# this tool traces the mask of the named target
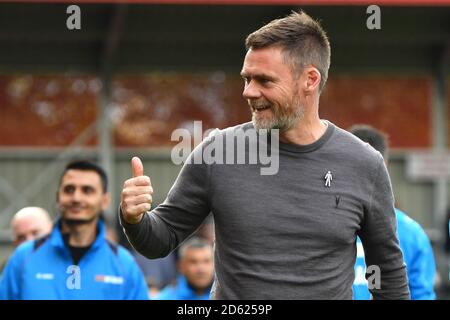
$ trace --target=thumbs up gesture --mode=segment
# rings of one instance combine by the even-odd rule
[[[124,183],[121,195],[121,202],[120,204],[123,218],[127,223],[136,224],[140,222],[144,214],[151,209],[153,189],[151,185],[151,181],[149,177],[143,175],[144,173],[143,165],[141,161],[138,157],[133,157],[131,161],[133,174],[133,178],[128,179]]]

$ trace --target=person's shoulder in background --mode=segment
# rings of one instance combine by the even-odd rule
[[[175,284],[170,284],[165,287],[153,298],[151,299],[156,300],[178,300],[180,299],[177,294],[177,285]]]
[[[426,233],[419,223],[397,208],[396,213],[398,236],[404,259],[407,268],[409,285],[411,294],[411,299],[416,300],[433,300],[437,297],[434,291],[434,287],[436,272],[436,266],[432,247],[429,239]]]
[[[424,241],[429,243],[429,239],[426,233],[419,223],[410,217],[404,212],[397,208],[395,210],[397,221],[397,225],[399,240],[405,242],[402,244],[410,244],[414,246],[418,246],[420,244]]]

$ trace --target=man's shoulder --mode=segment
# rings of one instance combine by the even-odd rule
[[[176,300],[178,299],[177,292],[177,284],[169,284],[161,290],[157,296],[156,295],[155,300]]]
[[[32,256],[34,249],[35,245],[35,241],[34,240],[30,240],[25,242],[21,244],[14,250],[12,254],[7,261],[7,265],[12,265],[14,270],[18,270],[17,268],[25,263],[26,259],[28,262]]]
[[[118,259],[123,260],[127,262],[132,261],[134,261],[134,257],[132,255],[126,248],[119,244],[115,242],[108,239],[106,239],[105,243],[105,247],[108,247],[110,254],[111,254],[117,257]]]
[[[396,208],[395,211],[397,220],[399,235],[400,237],[403,233],[404,234],[412,238],[412,241],[416,241],[418,237],[428,239],[428,237],[425,232],[424,230],[419,223],[412,218],[410,217],[404,212]]]
[[[29,240],[19,245],[15,250],[18,254],[24,254],[29,253],[34,250],[35,246],[36,240]]]
[[[115,243],[108,240],[107,242],[110,249],[110,251],[113,255],[117,257],[118,261],[122,264],[127,268],[129,268],[135,266],[137,267],[137,263],[134,257],[131,253],[131,252],[121,245]]]
[[[128,250],[124,247],[120,245],[116,245],[117,247],[117,253],[121,259],[122,259],[129,263],[134,263],[135,261],[135,259],[129,250]]]
[[[36,251],[36,240],[29,240],[31,241],[27,241],[19,245],[14,251],[12,258],[17,259],[22,259],[28,256],[34,251]]]
[[[353,159],[351,160],[373,165],[377,165],[384,161],[382,155],[368,143],[363,141],[351,133],[335,125],[334,136],[334,147],[339,150],[346,154]]]

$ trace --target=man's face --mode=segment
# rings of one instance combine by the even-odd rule
[[[198,290],[203,290],[209,287],[213,281],[214,267],[213,257],[213,253],[211,248],[206,247],[204,248],[191,248],[187,249],[184,256],[180,262],[180,272],[184,275],[191,286]]]
[[[94,171],[70,169],[66,172],[61,181],[61,184],[58,191],[58,205],[63,219],[70,221],[87,222],[95,220],[99,216],[100,212],[108,207],[109,203],[109,195],[103,192],[100,176]]]
[[[26,241],[32,240],[47,234],[51,231],[52,226],[51,222],[38,216],[26,216],[14,222],[13,226],[14,242],[14,246],[17,246]]]
[[[252,113],[252,120],[256,129],[278,129],[282,132],[286,131],[294,127],[303,116],[304,110],[301,96],[297,80],[293,76],[290,66],[283,61],[282,50],[278,47],[273,46],[255,50],[251,49],[247,52],[241,73],[245,83],[243,94],[249,105]]]

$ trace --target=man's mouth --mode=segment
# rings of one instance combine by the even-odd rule
[[[79,207],[78,206],[74,207],[70,207],[69,206],[68,211],[72,212],[77,213],[81,212],[83,209],[83,207]]]
[[[272,107],[270,105],[266,105],[264,106],[252,106],[253,111],[256,112],[258,112],[269,109]]]

